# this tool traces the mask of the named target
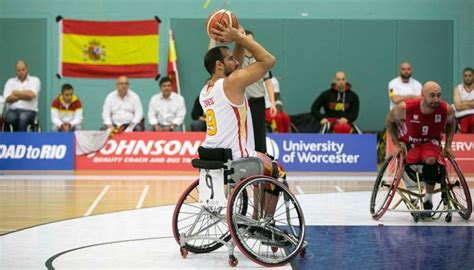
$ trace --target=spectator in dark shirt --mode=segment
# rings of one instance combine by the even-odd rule
[[[346,77],[344,72],[340,71],[336,73],[334,81],[331,85],[331,88],[321,93],[319,97],[314,102],[311,109],[313,115],[321,124],[323,126],[329,123],[330,129],[333,133],[352,133],[353,128],[352,123],[357,119],[359,110],[359,99],[356,93],[351,90],[351,84],[346,81]],[[321,111],[322,107],[324,110],[323,114]]]
[[[199,95],[195,100],[194,104],[192,109],[191,116],[193,120],[191,124],[190,130],[193,131],[206,131],[206,121],[203,110],[199,102]]]

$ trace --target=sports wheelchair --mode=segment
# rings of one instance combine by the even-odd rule
[[[319,131],[319,133],[324,134],[329,133],[333,133],[333,128],[334,124],[332,123],[327,122],[327,123],[321,125],[321,127]],[[352,127],[352,134],[363,134],[362,130],[359,127],[356,123],[350,123],[350,124]]]
[[[374,220],[379,220],[387,211],[400,212],[409,212],[412,216],[415,222],[421,220],[431,220],[438,219],[446,212],[445,221],[449,223],[452,219],[452,213],[457,212],[463,219],[468,220],[472,212],[472,204],[469,187],[461,170],[453,157],[446,157],[446,166],[439,166],[440,181],[438,182],[440,187],[434,190],[433,201],[434,206],[432,210],[427,210],[423,209],[424,187],[422,169],[422,165],[406,164],[401,153],[397,156],[390,156],[385,162],[381,168],[376,179],[371,196],[370,207],[370,212]]]
[[[25,132],[41,132],[41,125],[40,125],[38,116],[35,116],[35,117],[34,121],[27,126],[27,131]],[[1,123],[0,128],[2,132],[14,132],[14,129],[12,125],[4,122],[4,120],[3,118],[0,122]]]
[[[306,251],[305,233],[305,223],[302,210],[298,202],[287,186],[275,178],[263,175],[265,169],[262,161],[258,158],[250,158],[232,161],[232,153],[230,149],[208,149],[200,147],[198,151],[200,159],[194,159],[191,164],[200,171],[200,177],[187,188],[178,200],[174,211],[172,223],[174,238],[180,246],[180,252],[183,258],[187,258],[188,252],[197,253],[206,253],[216,250],[225,245],[228,250],[228,262],[230,266],[234,267],[239,263],[234,254],[235,244],[244,255],[260,265],[267,266],[281,266],[293,260],[299,254],[303,257]]]

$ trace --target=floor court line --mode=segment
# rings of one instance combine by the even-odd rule
[[[305,194],[301,187],[299,186],[295,186],[295,188],[298,192],[300,195],[304,195]]]
[[[140,209],[141,208],[146,197],[149,190],[149,185],[146,185],[143,190],[139,199],[136,206],[136,209]]]
[[[128,180],[132,181],[155,180],[163,180],[170,181],[175,180],[179,181],[186,180],[193,180],[197,179],[198,175],[192,176],[167,175],[163,176],[135,175],[0,175],[0,180]],[[352,181],[375,181],[376,175],[345,176],[323,175],[317,175],[305,176],[288,174],[287,179],[289,181],[304,181],[308,180],[315,181],[329,181],[333,180]]]
[[[345,192],[344,189],[343,189],[336,185],[337,186],[334,186],[337,191],[340,192]]]
[[[100,201],[105,195],[110,188],[110,185],[107,185],[98,196],[91,206],[89,208],[84,215],[84,217],[89,216],[94,210]]]
[[[453,216],[453,223],[446,223],[443,219],[426,222],[415,223],[409,214],[386,214],[380,221],[374,221],[370,216],[366,203],[371,191],[357,192],[304,195],[297,196],[305,215],[308,232],[309,250],[304,258],[297,258],[296,269],[306,270],[318,268],[327,269],[402,269],[399,262],[410,260],[410,266],[423,264],[433,258],[438,260],[439,264],[428,265],[427,268],[454,269],[469,269],[473,261],[472,253],[464,253],[459,250],[469,250],[474,243],[472,236],[474,225],[472,220],[464,221],[457,215]],[[167,219],[172,218],[174,206],[156,207],[103,214],[52,223],[5,235],[2,240],[7,248],[4,254],[5,261],[0,260],[0,269],[39,269],[50,257],[51,266],[57,269],[115,269],[119,268],[136,269],[145,268],[178,269],[265,269],[241,254],[237,247],[234,252],[240,263],[236,268],[227,265],[227,249],[223,248],[207,254],[190,254],[185,260],[180,256],[179,246],[172,237],[172,228]],[[451,246],[452,239],[456,239],[457,246],[448,258],[441,255],[449,249],[441,249],[440,253],[425,252],[423,248],[430,243],[443,244],[445,248]],[[404,237],[409,237],[414,245],[412,250],[401,252],[399,256],[379,256],[405,248],[407,241]],[[373,257],[361,256],[362,249]],[[118,226],[125,220],[128,226]],[[286,265],[286,269],[290,269],[290,265]],[[43,246],[46,241],[49,245]]]

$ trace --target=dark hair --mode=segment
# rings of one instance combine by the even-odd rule
[[[250,30],[249,29],[245,29],[245,34],[247,35],[251,35],[255,37],[254,33]]]
[[[210,75],[213,75],[214,71],[215,71],[216,61],[220,61],[223,62],[224,60],[224,56],[222,52],[222,49],[230,49],[226,46],[218,46],[208,50],[209,51],[205,54],[204,61],[204,65],[206,69]]]
[[[74,90],[71,84],[66,83],[62,85],[61,88],[61,94],[62,94],[67,90]]]
[[[473,69],[470,67],[466,67],[463,71],[464,74],[466,71],[471,71],[469,72],[473,73]]]
[[[160,86],[164,83],[168,82],[172,83],[172,81],[170,77],[166,76],[162,78],[161,78],[159,82],[159,86]]]

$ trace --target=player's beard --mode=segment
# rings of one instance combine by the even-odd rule
[[[439,107],[440,105],[440,103],[438,102],[434,102],[430,103],[427,103],[428,107],[433,108],[431,109],[435,109]]]
[[[345,88],[345,84],[336,84],[336,87],[339,92],[344,92]]]
[[[411,73],[409,74],[405,74],[401,73],[400,76],[401,74],[402,79],[407,80],[409,80],[411,77]]]
[[[224,74],[226,77],[230,75],[231,73],[237,69],[237,66],[232,69],[225,67],[224,70]]]

